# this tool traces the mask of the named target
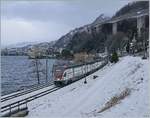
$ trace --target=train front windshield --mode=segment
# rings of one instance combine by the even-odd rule
[[[64,69],[64,67],[57,67],[55,70],[54,75],[56,80],[61,80],[63,75]]]
[[[62,79],[63,72],[60,70],[56,70],[55,73],[55,79]]]

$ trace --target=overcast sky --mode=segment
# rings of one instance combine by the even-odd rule
[[[1,44],[4,46],[17,43],[24,42],[43,42],[47,41],[48,42],[50,41],[59,39],[62,35],[64,35],[75,28],[78,27],[88,24],[94,21],[99,15],[103,13],[107,16],[112,16],[118,10],[126,4],[128,3],[128,0],[73,0],[45,1],[39,0],[37,1],[19,1],[5,1],[1,2]]]

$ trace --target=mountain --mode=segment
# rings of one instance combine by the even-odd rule
[[[30,49],[31,51],[31,48],[38,47],[39,50],[43,52],[44,52],[50,49],[53,49],[53,45],[54,45],[56,41],[52,41],[50,42],[41,42],[43,43],[35,42],[24,42],[11,45],[10,45],[6,47],[2,48],[1,53],[1,55],[26,55],[27,54]]]
[[[75,35],[85,33],[83,32],[87,32],[87,34],[90,34],[91,29],[92,31],[93,26],[97,24],[102,23],[110,19],[109,17],[104,15],[105,14],[101,14],[97,19],[96,17],[96,20],[90,24],[88,24],[78,28],[76,28],[73,30],[69,32],[65,35],[61,37],[61,38],[57,40],[54,46],[58,48],[66,48],[67,46],[74,37]]]
[[[32,45],[33,46],[35,46],[39,48],[46,48],[53,47],[53,45],[54,45],[56,41],[52,41],[50,42],[43,42]]]
[[[20,43],[12,44],[5,46],[2,47],[7,48],[19,48],[24,47],[29,45],[33,45],[38,43],[40,42],[22,42]]]
[[[126,5],[116,12],[114,16],[110,18],[111,17],[108,17],[103,14],[102,14],[98,17],[90,24],[88,24],[78,28],[76,28],[60,38],[60,39],[57,40],[54,46],[58,48],[67,48],[75,52],[86,51],[90,52],[97,51],[101,52],[104,51],[104,46],[105,46],[108,44],[106,44],[109,37],[107,36],[111,35],[112,37],[112,31],[110,31],[112,28],[112,26],[108,26],[108,23],[103,29],[103,25],[101,28],[96,28],[98,27],[102,24],[108,21],[111,21],[111,19],[122,16],[123,15],[136,12],[136,13],[149,8],[149,1],[135,1],[137,2],[132,2]],[[120,30],[123,34],[121,35],[124,36],[124,35],[132,40],[133,36],[133,35],[137,32],[133,30],[136,29],[136,22],[124,21],[119,27],[118,25],[118,29],[122,29]],[[113,39],[118,36],[114,36],[116,37],[110,38],[109,42],[114,43]],[[128,30],[132,30],[132,34],[129,34]],[[109,46],[111,46],[111,45],[107,45]],[[124,38],[126,37],[121,37]],[[132,36],[129,36],[130,35]]]
[[[48,47],[52,47],[56,49],[63,48],[67,48],[70,50],[75,51],[73,52],[86,51],[90,52],[93,51],[104,51],[104,47],[107,40],[108,35],[110,35],[111,34],[107,33],[107,30],[111,30],[111,27],[107,27],[103,32],[103,28],[97,30],[96,26],[98,25],[98,27],[103,23],[108,21],[115,17],[118,17],[124,15],[128,13],[137,12],[144,9],[148,9],[149,7],[149,1],[135,1],[137,2],[132,2],[126,5],[116,12],[114,16],[111,18],[102,14],[101,14],[90,24],[85,25],[70,31],[66,34],[61,37],[56,41],[52,42],[45,42],[41,43],[29,42],[20,43],[15,45],[7,46],[10,48],[15,48],[15,47],[19,48],[28,49],[34,46],[39,46],[37,47],[47,49]],[[135,22],[124,22],[124,27],[122,26],[120,26],[120,30],[122,27],[123,31],[121,32],[125,33],[128,37],[127,30],[133,30],[134,27],[135,29]],[[109,42],[113,43],[112,39],[111,37]],[[132,35],[133,37],[133,34]]]
[[[113,17],[116,17],[126,14],[126,13],[137,12],[143,9],[149,9],[149,1],[135,1],[130,3],[129,3],[123,7],[118,11],[116,13]]]
[[[110,17],[106,16],[103,14],[100,15],[100,16],[96,18],[96,19],[92,24],[94,25],[102,23],[110,19]]]
[[[75,34],[72,32],[70,32],[68,33],[60,38],[60,39],[57,40],[54,46],[58,48],[62,48],[66,47],[66,46],[72,38],[72,36]]]

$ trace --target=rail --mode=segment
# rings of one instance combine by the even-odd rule
[[[26,108],[27,107],[27,103],[42,96],[46,95],[59,89],[61,88],[59,87],[54,87],[52,88],[37,94],[24,99],[22,99],[13,103],[6,105],[1,107],[1,113],[7,111],[9,111],[10,114],[9,115],[12,113],[12,109],[17,107],[19,111],[19,107],[24,104],[26,104]]]
[[[8,95],[5,97],[2,96],[1,101],[2,102],[6,101],[19,96],[24,95],[28,93],[30,93],[34,91],[39,90],[45,87],[47,87],[53,85],[53,83],[51,82],[47,83],[49,84],[44,84],[37,86],[39,87],[35,86],[29,89],[22,91],[18,93],[13,93],[15,94]]]

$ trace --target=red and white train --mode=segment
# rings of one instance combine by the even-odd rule
[[[107,63],[106,59],[100,59],[102,60],[97,60],[95,61],[82,64],[78,65],[68,65],[66,64],[62,65],[58,66],[60,65],[55,65],[53,68],[54,84],[57,85],[66,85],[74,81],[76,81],[92,73],[106,65]]]

